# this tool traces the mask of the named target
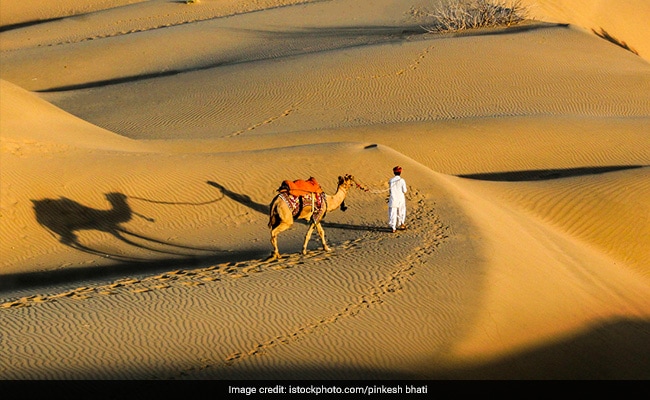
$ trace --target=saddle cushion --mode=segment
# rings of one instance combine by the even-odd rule
[[[306,195],[312,193],[322,193],[323,191],[320,185],[313,176],[306,180],[296,180],[292,181],[288,180],[284,180],[280,186],[277,192],[287,192],[292,195],[297,196],[301,196]]]
[[[292,195],[289,192],[283,191],[279,195],[286,203],[291,211],[294,218],[297,217],[305,206],[312,207],[312,214],[310,219],[315,223],[320,222],[325,215],[327,207],[325,192],[317,193],[308,193],[310,194],[300,196]]]

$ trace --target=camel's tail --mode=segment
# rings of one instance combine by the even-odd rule
[[[269,229],[273,229],[277,225],[278,221],[277,204],[278,196],[276,196],[273,200],[270,205],[269,220],[268,225]]]

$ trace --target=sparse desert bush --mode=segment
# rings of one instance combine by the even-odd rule
[[[445,4],[445,6],[434,11],[426,11],[426,15],[432,19],[432,24],[422,27],[429,32],[439,32],[444,33],[461,31],[470,29],[512,26],[526,20],[528,15],[528,10],[523,6],[519,0],[510,1],[500,0],[454,0]]]
[[[637,55],[639,55],[639,53],[634,49],[628,46],[627,43],[616,38],[611,35],[605,30],[602,27],[599,32],[594,29],[591,30],[598,36],[609,41],[610,42],[615,44]]]

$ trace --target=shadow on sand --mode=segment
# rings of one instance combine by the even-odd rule
[[[83,252],[122,261],[145,261],[149,259],[122,255],[117,253],[110,253],[103,249],[95,248],[82,244],[79,239],[78,232],[86,230],[94,230],[108,233],[128,245],[153,252],[179,256],[188,256],[194,254],[198,251],[208,252],[223,251],[215,248],[204,248],[170,243],[126,229],[123,225],[137,216],[155,224],[154,219],[135,212],[128,203],[126,195],[118,192],[112,192],[104,195],[111,207],[107,209],[97,209],[89,207],[68,198],[63,197],[56,199],[49,198],[37,200],[32,200],[36,221],[63,244]]]
[[[112,264],[101,266],[96,265],[51,271],[5,274],[0,279],[0,294],[9,292],[38,290],[39,287],[48,288],[52,286],[73,287],[78,285],[82,282],[105,282],[127,276],[149,275],[176,269],[186,269],[201,268],[212,264],[245,262],[250,260],[263,259],[268,255],[268,251],[246,250],[242,251],[232,251],[220,252],[207,255],[201,255],[177,257],[166,257],[132,262],[117,260]]]
[[[625,165],[621,166],[584,167],[563,169],[551,169],[529,170],[488,173],[457,175],[460,177],[478,180],[493,181],[508,181],[512,182],[521,181],[538,181],[580,176],[599,174],[623,170],[641,168],[646,166],[640,165]]]

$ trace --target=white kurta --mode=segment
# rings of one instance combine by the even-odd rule
[[[406,202],[405,193],[407,192],[407,188],[405,180],[397,175],[389,180],[389,190],[388,213],[389,225],[393,231],[405,223],[406,215]]]

